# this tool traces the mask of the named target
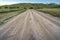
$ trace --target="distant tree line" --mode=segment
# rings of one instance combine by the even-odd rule
[[[60,8],[60,4],[52,3],[48,4],[38,3],[20,3],[18,4],[9,5],[1,6],[0,5],[0,9],[36,9],[49,8]]]

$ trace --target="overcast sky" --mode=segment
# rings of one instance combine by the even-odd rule
[[[18,3],[59,3],[60,5],[60,0],[0,0],[0,5],[6,5]]]

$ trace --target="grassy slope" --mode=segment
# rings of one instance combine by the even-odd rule
[[[18,9],[0,9],[0,13],[6,13],[11,12],[18,11]]]
[[[5,11],[5,12],[8,12],[8,13],[0,13],[0,25],[1,25],[6,22],[5,21],[21,13],[20,13],[25,11],[25,9],[23,9],[15,12],[10,12],[10,11],[8,12],[8,11]],[[3,11],[4,12],[4,11]],[[10,12],[10,13],[9,12]]]
[[[60,8],[50,8],[52,9],[48,8],[43,8],[45,9],[38,9],[38,11],[40,11],[51,14],[52,15],[58,17],[60,17]]]

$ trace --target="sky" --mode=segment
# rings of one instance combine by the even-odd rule
[[[7,5],[19,3],[56,3],[60,4],[60,0],[0,0],[0,5]]]

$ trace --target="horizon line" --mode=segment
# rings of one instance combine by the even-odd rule
[[[0,4],[0,6],[8,5],[19,4],[21,3],[9,3],[11,4]],[[53,3],[60,4],[60,3],[53,2]],[[51,4],[49,3],[42,3],[45,4]],[[35,2],[30,2],[33,3]],[[24,2],[20,2],[22,3]],[[28,1],[27,3],[29,3]],[[36,3],[37,5],[37,2]],[[51,3],[52,3],[52,2],[51,1]]]

